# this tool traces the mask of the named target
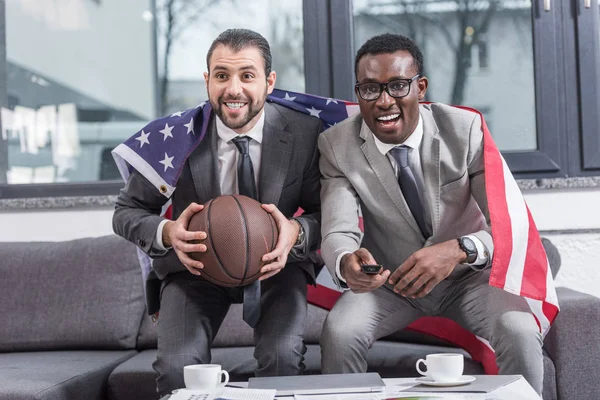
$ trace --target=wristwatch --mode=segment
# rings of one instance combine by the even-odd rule
[[[465,260],[460,263],[462,264],[471,264],[477,260],[478,254],[476,246],[474,242],[471,238],[464,236],[458,238],[459,247],[465,252],[467,256]]]
[[[305,232],[303,226],[297,219],[293,218],[291,219],[294,221],[298,224],[299,228],[298,238],[297,239],[294,245],[294,247],[303,244],[305,239]]]

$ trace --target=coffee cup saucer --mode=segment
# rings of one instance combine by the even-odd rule
[[[426,386],[447,387],[458,386],[465,385],[474,381],[475,381],[476,377],[467,375],[463,375],[458,379],[454,381],[446,382],[441,382],[435,381],[429,377],[422,377],[416,378],[416,381],[421,384],[428,385]]]

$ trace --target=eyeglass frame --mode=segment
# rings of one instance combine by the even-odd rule
[[[384,90],[385,90],[388,95],[393,98],[397,99],[407,97],[410,93],[411,87],[414,80],[421,76],[420,74],[417,74],[411,78],[405,78],[393,79],[385,83],[380,83],[375,81],[373,82],[364,82],[362,83],[356,82],[355,89],[359,96],[362,100],[371,102],[372,101],[377,101],[381,96]],[[377,97],[373,99],[367,99],[363,98],[359,89],[359,85],[363,85],[366,84],[379,84],[379,93]],[[405,95],[401,96],[394,96],[389,92],[388,85],[392,82],[396,82],[401,81],[407,82],[408,86],[408,91]]]

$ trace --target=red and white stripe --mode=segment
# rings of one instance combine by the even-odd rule
[[[484,138],[484,153],[486,188],[494,245],[494,254],[490,279],[490,285],[501,288],[510,293],[525,297],[538,323],[541,333],[545,336],[559,311],[558,301],[548,260],[538,231],[530,211],[514,178],[494,142],[482,115],[477,110],[467,109],[478,113],[481,119]]]

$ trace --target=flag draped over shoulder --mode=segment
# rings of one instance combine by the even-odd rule
[[[494,251],[489,284],[516,295],[526,298],[542,334],[546,334],[559,311],[557,298],[549,265],[537,228],[515,180],[494,142],[483,117],[478,111],[462,107],[477,114],[481,117],[484,139],[484,155],[486,190],[492,228]],[[166,198],[171,198],[183,166],[189,156],[205,137],[212,109],[209,103],[203,103],[195,108],[173,114],[153,121],[114,149],[112,153],[123,179],[126,180],[134,168],[150,181]],[[482,363],[486,373],[498,373],[493,350],[485,339],[476,336],[449,319],[438,317],[424,317],[411,324],[408,328],[443,339],[465,349],[474,360]],[[340,100],[277,90],[267,97],[269,101],[321,119],[326,129],[360,110],[356,104]],[[318,281],[331,283],[308,287],[309,303],[330,309],[341,294],[328,279]],[[138,251],[145,279],[152,265],[146,255]]]
[[[151,122],[140,131],[115,148],[112,153],[122,178],[126,180],[133,169],[137,170],[153,184],[165,197],[170,198],[174,191],[183,165],[189,156],[200,143],[205,136],[212,109],[209,102],[199,104],[196,108],[178,112]],[[305,94],[290,92],[286,92],[275,89],[272,94],[267,97],[269,101],[321,119],[326,129],[358,111],[358,106],[352,103]]]

